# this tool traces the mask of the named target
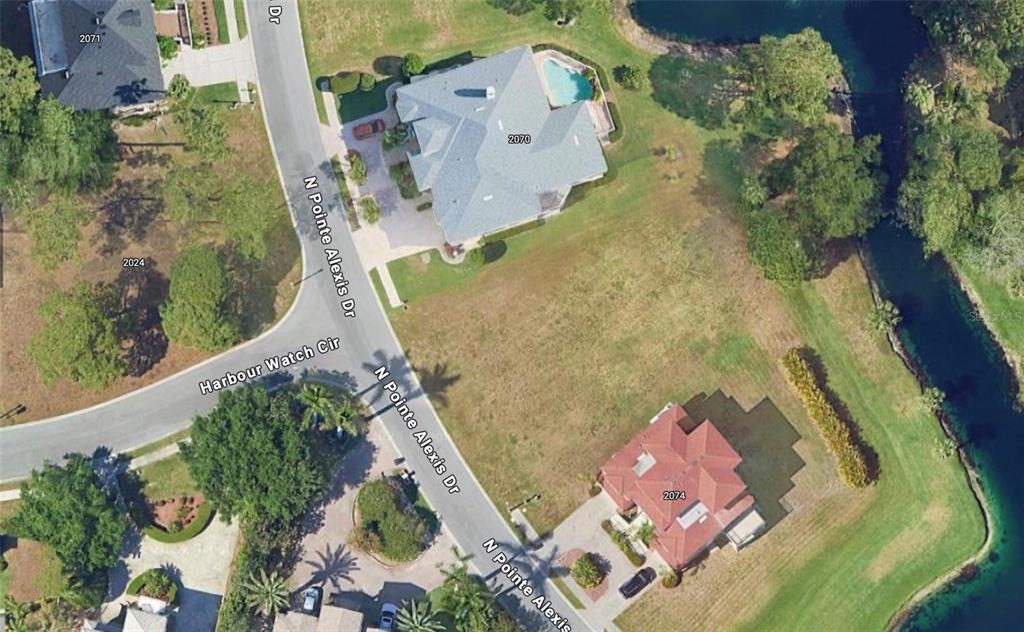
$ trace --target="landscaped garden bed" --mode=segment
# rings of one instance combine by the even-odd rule
[[[414,560],[427,549],[439,526],[435,514],[418,495],[414,487],[395,476],[370,481],[359,490],[355,506],[355,519],[356,527],[350,537],[350,544],[357,548],[379,556],[385,561],[402,563]]]
[[[131,580],[126,589],[127,594],[133,596],[143,596],[160,600],[168,604],[172,605],[176,602],[178,589],[177,584],[163,568],[155,568],[146,571]]]

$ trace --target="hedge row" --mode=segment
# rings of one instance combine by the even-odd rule
[[[799,349],[794,348],[789,350],[783,357],[782,362],[790,382],[802,400],[809,415],[817,426],[829,449],[836,458],[840,476],[849,487],[864,487],[871,483],[865,457],[861,449],[854,441],[850,430],[842,421],[819,384],[810,366],[801,355]]]
[[[610,143],[614,143],[621,139],[624,132],[620,113],[616,103],[610,101],[606,101],[611,118],[615,129],[610,132],[608,136]]]
[[[186,541],[196,536],[208,526],[212,519],[214,512],[209,502],[204,502],[197,508],[195,519],[188,525],[180,531],[173,533],[156,526],[149,526],[142,529],[145,535],[163,543],[178,543]]]
[[[643,566],[646,561],[644,557],[638,554],[629,543],[629,539],[627,535],[615,529],[612,525],[610,521],[606,519],[601,522],[602,529],[610,536],[612,540],[634,566],[639,567]]]
[[[506,229],[495,232],[484,236],[483,244],[489,244],[507,240],[509,238],[541,226],[545,223],[545,219],[540,218]]]

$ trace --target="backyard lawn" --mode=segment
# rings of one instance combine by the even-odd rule
[[[1004,283],[993,280],[973,266],[962,263],[953,263],[957,270],[977,299],[982,314],[1005,350],[1011,354],[1021,378],[1024,379],[1024,300],[1016,300],[1009,294]],[[1018,396],[1024,402],[1024,391]]]
[[[692,415],[713,417],[744,457],[743,473],[773,527],[747,550],[715,554],[676,590],[652,589],[616,622],[626,631],[755,628],[769,620],[777,629],[826,629],[841,620],[848,629],[879,629],[911,594],[976,551],[984,535],[981,517],[957,460],[939,458],[932,447],[941,434],[937,421],[917,408],[918,388],[899,360],[865,324],[871,301],[859,260],[848,257],[824,279],[784,293],[763,280],[747,259],[743,233],[733,206],[737,182],[727,137],[717,137],[677,117],[646,94],[613,89],[624,120],[625,136],[606,153],[618,176],[536,230],[507,239],[507,252],[494,263],[446,266],[434,252],[428,264],[413,256],[388,266],[408,310],[389,313],[414,366],[447,366],[449,387],[433,399],[449,431],[497,506],[537,493],[544,495],[529,513],[538,531],[549,531],[584,501],[594,472],[668,401],[685,402]],[[375,60],[416,50],[428,62],[468,48],[479,56],[528,43],[552,41],[577,50],[607,67],[632,62],[646,68],[652,59],[623,41],[609,18],[591,9],[570,29],[554,28],[537,11],[518,19],[485,4],[389,3],[381,7],[354,3],[340,12],[332,1],[320,0],[302,4],[313,76],[339,69],[372,69]],[[834,463],[783,376],[777,360],[794,345],[814,348],[828,372],[830,387],[841,397],[877,455],[881,473],[878,485],[857,491],[843,487],[835,474]]]

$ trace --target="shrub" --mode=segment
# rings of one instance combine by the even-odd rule
[[[364,159],[358,151],[350,150],[347,155],[348,160],[350,164],[350,169],[349,174],[356,183],[361,185],[366,183],[368,176],[367,168]]]
[[[143,529],[144,534],[159,542],[166,543],[178,543],[186,541],[201,533],[210,523],[214,514],[213,509],[209,502],[205,502],[197,508],[195,517],[191,523],[175,532],[164,530],[156,526],[148,526]]]
[[[783,356],[782,363],[790,382],[803,402],[810,417],[815,423],[826,444],[837,460],[837,467],[841,478],[849,487],[863,487],[871,483],[865,457],[859,446],[855,444],[850,430],[839,417],[817,380],[811,367],[801,355],[800,350],[795,348],[790,350]]]
[[[500,241],[504,241],[512,237],[540,226],[544,224],[544,220],[539,218],[510,228],[486,235],[483,239],[483,244],[495,243]]]
[[[597,587],[605,577],[603,573],[593,558],[590,552],[583,554],[571,567],[570,572],[575,581],[582,587],[587,589]]]
[[[155,568],[146,571],[134,578],[127,586],[126,593],[133,596],[143,595],[159,599],[172,604],[176,601],[178,586],[163,569]]]
[[[883,333],[893,332],[901,319],[898,308],[891,302],[887,300],[883,300],[878,304],[873,306],[868,317],[868,326],[873,330]]]
[[[175,38],[157,34],[157,38],[159,54],[161,59],[166,60],[171,60],[176,56],[179,50],[179,44]]]
[[[945,399],[945,393],[937,387],[932,386],[925,389],[920,396],[920,400],[923,407],[930,412],[937,415],[942,410]]]
[[[606,101],[607,106],[615,129],[608,134],[609,142],[614,143],[622,138],[624,131],[620,114],[616,103],[610,101]]]
[[[1024,300],[1024,270],[1020,270],[1012,275],[1007,282],[1007,290],[1011,297],[1017,300]]]
[[[360,526],[366,533],[352,535],[360,545],[381,554],[391,560],[402,562],[414,559],[425,549],[431,530],[429,522],[434,522],[436,518],[428,509],[413,507],[398,481],[391,479],[375,479],[361,488],[356,499]]]
[[[609,520],[604,520],[601,524],[603,530],[604,530],[632,564],[637,567],[643,566],[646,561],[644,557],[636,553],[630,544],[628,536],[614,528]]]
[[[422,58],[416,53],[409,53],[404,56],[402,63],[402,71],[407,78],[422,73],[425,67],[425,64]]]
[[[614,76],[617,82],[624,87],[631,90],[640,90],[645,89],[648,85],[648,80],[641,68],[635,65],[620,65],[613,69]]]
[[[5,558],[1,555],[0,556],[0,572],[5,571],[8,567],[8,563]]]
[[[428,201],[418,204],[416,208],[417,211],[423,211],[430,210],[432,207],[432,202]]]
[[[389,166],[389,175],[399,188],[400,195],[404,199],[413,199],[419,196],[419,190],[417,186],[412,172],[410,163],[406,161]]]
[[[366,92],[372,91],[376,84],[376,78],[373,74],[367,73],[360,73],[358,83],[359,90]]]
[[[337,95],[341,95],[353,92],[360,87],[362,73],[340,72],[330,78],[329,83],[330,90]]]
[[[681,581],[681,576],[675,569],[667,568],[661,573],[661,581],[663,586],[670,589],[678,586]]]
[[[377,223],[380,219],[381,215],[381,210],[377,201],[372,197],[364,197],[359,202],[360,206],[363,210],[364,216],[368,223],[373,224]]]

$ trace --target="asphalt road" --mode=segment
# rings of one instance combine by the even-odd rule
[[[527,554],[465,464],[414,376],[358,258],[327,156],[324,152],[304,55],[297,6],[293,1],[247,0],[248,24],[253,41],[261,101],[280,175],[302,245],[306,278],[291,309],[277,327],[257,339],[156,384],[95,407],[53,419],[0,429],[0,481],[21,478],[47,460],[58,461],[71,452],[91,453],[103,445],[116,452],[133,449],[187,427],[195,415],[207,412],[216,404],[216,393],[202,394],[199,384],[261,363],[266,359],[336,336],[341,348],[318,355],[292,367],[293,375],[305,371],[356,390],[373,410],[381,412],[374,423],[381,423],[421,485],[421,489],[477,572],[493,579],[500,591],[510,587],[490,558],[504,550],[534,591],[532,599],[542,594],[573,631],[589,629],[546,578],[546,565]],[[529,629],[552,629],[548,618],[513,588],[504,593],[502,600]],[[406,428],[409,414],[400,415],[382,386],[394,380],[394,389],[416,419],[415,429]],[[321,193],[326,214],[325,223],[316,224],[310,193]],[[341,258],[340,268],[333,273],[328,267],[329,247]],[[501,544],[498,550],[486,555],[482,543],[492,538]],[[386,366],[390,378],[378,382],[373,371]],[[354,301],[354,316],[345,314],[344,298]],[[436,456],[443,458],[444,475],[435,474]],[[305,180],[315,175],[318,187],[307,190]],[[276,24],[271,21],[271,6],[281,7]],[[325,246],[320,235],[328,228],[331,242]],[[339,298],[337,284],[344,282],[347,295]],[[427,459],[436,453],[434,466]]]

